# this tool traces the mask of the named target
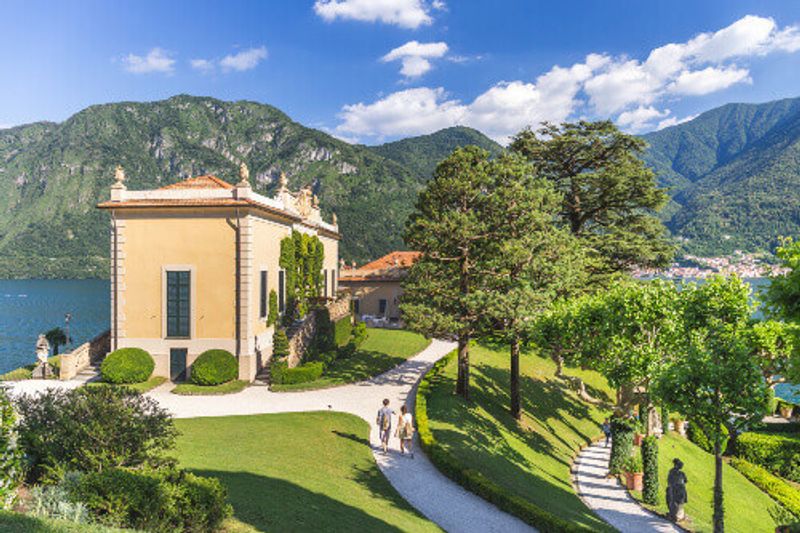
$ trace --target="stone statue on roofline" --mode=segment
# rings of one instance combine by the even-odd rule
[[[249,185],[250,172],[246,164],[242,162],[239,167],[240,185]]]
[[[44,334],[39,334],[35,347],[37,362],[32,374],[33,379],[49,379],[52,375],[52,370],[48,361],[50,350],[50,345]]]

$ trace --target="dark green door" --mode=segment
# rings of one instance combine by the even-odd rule
[[[187,358],[188,350],[184,348],[174,348],[170,350],[170,374],[171,380],[175,382],[186,380]]]

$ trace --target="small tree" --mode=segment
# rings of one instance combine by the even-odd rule
[[[652,505],[657,505],[658,501],[659,484],[658,471],[658,439],[653,435],[643,438],[641,449],[644,476],[643,481],[643,499],[645,503]]]
[[[272,355],[273,359],[277,359],[287,357],[289,354],[289,341],[284,329],[277,329],[273,336],[273,353]]]
[[[472,146],[457,149],[437,166],[434,177],[420,194],[415,209],[408,221],[405,240],[409,248],[420,251],[422,255],[413,265],[403,283],[404,295],[401,307],[405,321],[409,328],[430,337],[454,338],[458,344],[458,369],[456,392],[465,399],[469,399],[469,342],[480,330],[483,313],[470,297],[481,288],[480,266],[485,257],[484,250],[489,232],[488,223],[480,216],[487,199],[485,192],[490,184],[488,151]]]
[[[45,335],[46,338],[52,347],[53,351],[53,355],[59,355],[59,347],[66,344],[68,340],[67,336],[61,327],[56,327],[46,332]]]
[[[776,255],[782,267],[787,269],[786,273],[771,277],[764,298],[769,314],[777,318],[796,323],[800,323],[800,241],[794,241],[790,237],[782,240],[782,245],[777,248]]]
[[[277,324],[279,316],[278,299],[277,294],[275,290],[271,290],[269,294],[268,313],[267,322],[267,326],[273,326]]]
[[[719,533],[724,531],[722,442],[725,437],[723,427],[727,424],[736,430],[761,419],[765,415],[769,389],[764,379],[757,359],[744,338],[750,314],[749,289],[738,277],[725,278],[716,277],[699,286],[691,284],[683,289],[682,296],[685,300],[684,322],[686,326],[684,349],[678,351],[657,381],[655,387],[658,395],[674,410],[683,414],[697,424],[714,444],[715,466],[714,499],[714,532]]]

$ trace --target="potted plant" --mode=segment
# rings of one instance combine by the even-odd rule
[[[673,423],[674,431],[678,433],[684,437],[686,433],[685,422],[682,417],[676,416],[671,419]]]
[[[641,421],[638,421],[635,428],[634,441],[634,446],[641,446],[644,437],[643,430],[643,426]]]
[[[627,489],[641,492],[643,489],[643,470],[641,458],[637,455],[631,455],[623,462],[623,470]]]
[[[791,419],[793,411],[794,406],[792,404],[785,402],[779,402],[779,410],[781,417],[787,419]]]

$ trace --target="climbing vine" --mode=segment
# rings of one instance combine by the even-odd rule
[[[308,312],[310,300],[320,296],[322,283],[322,270],[324,258],[324,246],[318,237],[299,232],[293,231],[291,236],[282,239],[279,263],[285,272],[286,306],[285,321],[289,322],[295,318],[304,316]]]

